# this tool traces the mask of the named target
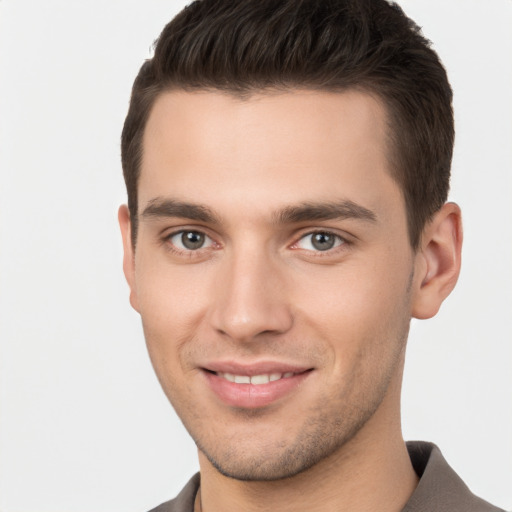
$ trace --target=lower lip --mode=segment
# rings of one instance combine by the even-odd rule
[[[294,391],[312,372],[308,371],[275,381],[264,384],[257,385],[251,384],[239,384],[231,382],[213,373],[207,371],[203,371],[210,387],[214,392],[222,401],[230,406],[249,409],[265,407]]]

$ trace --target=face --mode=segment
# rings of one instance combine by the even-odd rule
[[[125,243],[125,270],[131,289],[131,304],[141,313],[149,354],[163,389],[198,446],[202,458],[226,475],[245,480],[272,480],[297,474],[329,458],[340,456],[353,440],[369,431],[378,432],[398,416],[399,384],[411,310],[411,291],[415,258],[409,243],[403,197],[388,168],[385,111],[377,100],[360,92],[330,93],[305,91],[259,94],[243,100],[222,93],[171,91],[157,99],[146,128],[139,192],[139,227],[136,251],[129,248],[129,225],[126,210],[121,211]]]

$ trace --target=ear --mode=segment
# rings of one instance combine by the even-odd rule
[[[122,236],[124,253],[123,262],[123,268],[124,274],[130,289],[130,303],[135,310],[139,312],[135,281],[135,249],[132,244],[131,235],[131,223],[130,214],[127,205],[121,205],[118,212],[118,218]]]
[[[413,304],[412,302],[412,316],[419,319],[425,319],[433,317],[438,311],[442,303],[454,288],[460,272],[462,239],[462,224],[460,208],[454,203],[446,203],[435,215],[433,219],[428,223],[423,232],[421,243],[416,255]]]

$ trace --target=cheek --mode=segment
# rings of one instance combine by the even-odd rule
[[[142,257],[136,275],[136,282],[137,298],[149,354],[158,376],[165,374],[165,366],[175,366],[180,364],[180,354],[184,345],[194,337],[200,320],[204,315],[207,299],[205,277],[199,270],[192,272],[188,266],[170,268],[168,264],[152,261],[152,265],[145,265]]]
[[[403,300],[408,288],[409,276],[406,262],[399,270],[391,265],[368,265],[356,263],[329,269],[326,273],[318,269],[309,275],[307,281],[297,280],[294,292],[294,303],[303,304],[303,311],[314,311],[316,317],[332,316],[341,317],[350,316],[356,325],[359,319],[384,319],[398,306],[403,308]]]
[[[342,364],[348,359],[358,357],[364,352],[383,355],[386,351],[392,351],[398,342],[402,342],[404,326],[408,325],[410,314],[409,294],[408,289],[410,277],[409,269],[410,265],[407,261],[394,262],[383,258],[376,264],[355,261],[337,268],[329,268],[327,272],[317,271],[308,279],[295,287],[293,303],[301,310],[297,313],[331,345],[337,365]]]
[[[141,316],[153,325],[173,325],[178,328],[192,322],[192,318],[202,306],[207,276],[201,265],[196,266],[172,264],[169,260],[168,255],[163,252],[153,255],[149,250],[147,255],[142,249],[137,255],[135,277],[137,297]]]

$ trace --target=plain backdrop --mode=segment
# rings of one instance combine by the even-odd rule
[[[117,206],[126,200],[120,165],[119,139],[134,76],[144,59],[150,57],[153,39],[185,2],[166,0],[0,0],[0,511],[9,512],[142,512],[175,495],[197,468],[195,448],[161,392],[147,357],[139,317],[129,308],[127,288],[121,270],[121,242],[116,219]],[[507,509],[512,509],[512,0],[410,0],[399,2],[433,42],[447,68],[454,89],[457,132],[451,198],[463,207],[465,226],[463,269],[458,286],[434,320],[413,323],[408,350],[403,399],[404,436],[408,439],[426,439],[438,443],[447,459],[474,492]]]

